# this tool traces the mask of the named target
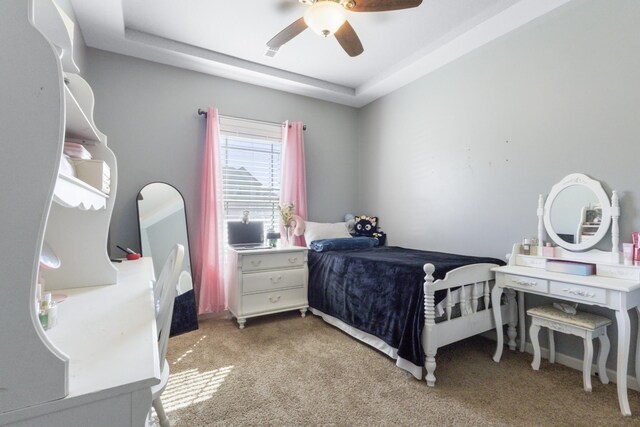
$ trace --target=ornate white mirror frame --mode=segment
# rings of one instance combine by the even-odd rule
[[[607,195],[599,181],[594,180],[583,174],[575,173],[567,176],[558,183],[553,186],[542,210],[542,195],[539,199],[538,215],[539,219],[539,228],[538,232],[540,242],[542,242],[542,223],[544,220],[544,225],[550,238],[559,246],[565,249],[573,251],[583,251],[591,248],[601,241],[608,231],[611,223],[612,225],[612,251],[615,255],[619,253],[619,233],[618,220],[620,213],[617,193],[613,190],[611,204]],[[573,186],[583,186],[592,191],[597,198],[602,210],[602,217],[599,227],[593,236],[586,240],[575,243],[571,243],[566,241],[560,237],[554,228],[551,219],[551,210],[554,203],[562,191]]]

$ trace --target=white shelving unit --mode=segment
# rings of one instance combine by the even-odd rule
[[[98,131],[92,121],[88,119],[78,102],[71,92],[67,85],[65,85],[66,123],[66,129],[65,138],[68,140],[79,140],[82,142],[100,142],[100,137]],[[81,78],[76,75],[67,75],[66,79],[70,80],[73,79],[76,84],[81,84]]]
[[[153,270],[149,260],[133,261],[114,268],[107,253],[108,231],[117,189],[117,160],[107,145],[107,138],[97,128],[93,120],[94,98],[91,88],[82,78],[73,60],[73,23],[52,0],[3,0],[0,4],[0,80],[6,82],[0,101],[0,180],[3,184],[0,188],[0,232],[4,245],[0,246],[0,341],[0,425],[41,426],[61,426],[77,425],[112,426],[143,425],[151,403],[151,386],[159,382],[157,340],[152,288]],[[82,143],[95,159],[104,161],[111,170],[110,195],[105,194],[76,178],[58,172],[65,139]],[[47,291],[66,294],[69,298],[59,305],[59,325],[46,332],[41,327],[35,307],[36,284],[43,241],[49,246],[61,261],[58,269],[40,271]]]
[[[108,196],[86,183],[75,177],[59,173],[54,192],[54,201],[60,205],[69,208],[78,208],[84,210],[94,210],[105,209]]]

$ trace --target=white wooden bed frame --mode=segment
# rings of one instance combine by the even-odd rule
[[[490,263],[473,264],[457,268],[448,272],[444,278],[434,281],[433,274],[435,266],[428,262],[424,265],[425,279],[424,285],[425,303],[425,323],[422,335],[422,343],[425,354],[426,379],[428,386],[434,386],[436,381],[434,373],[436,368],[435,358],[438,348],[481,333],[497,329],[490,304],[491,289],[493,285],[495,273],[490,269],[498,265]],[[514,351],[516,347],[517,306],[514,292],[506,293],[506,302],[501,306],[503,325],[508,324],[507,332],[509,348]],[[443,302],[447,319],[436,323],[435,292],[446,289],[447,295]],[[452,311],[458,305],[460,316],[452,318]],[[478,309],[478,302],[481,297],[485,305],[482,309]],[[452,288],[460,288],[456,295],[452,292]],[[502,326],[497,331],[502,334]]]
[[[434,281],[433,274],[435,267],[431,262],[424,265],[425,323],[421,338],[422,344],[425,354],[426,381],[429,386],[434,386],[436,379],[434,374],[436,367],[435,358],[438,348],[478,334],[496,329],[490,297],[495,275],[490,269],[499,265],[491,263],[482,263],[463,266],[448,272],[444,278]],[[312,313],[320,316],[328,323],[342,330],[348,334],[398,360],[397,365],[406,369],[400,362],[397,353],[397,349],[393,349],[377,337],[357,329],[332,316],[310,307]],[[501,307],[503,325],[508,324],[507,333],[509,349],[515,350],[516,346],[515,342],[518,313],[514,290],[510,292],[505,289],[506,300]],[[447,294],[444,300],[437,305],[444,308],[444,321],[436,313],[435,292],[446,289]],[[484,303],[483,307],[479,307],[480,298]],[[422,376],[412,372],[418,379]],[[498,333],[503,333],[501,326]]]

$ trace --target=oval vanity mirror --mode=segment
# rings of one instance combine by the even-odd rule
[[[607,234],[611,221],[611,206],[608,196],[599,182],[581,174],[571,174],[553,186],[544,206],[544,223],[550,238],[559,246],[572,251],[580,251],[592,248]]]
[[[158,277],[168,255],[171,250],[176,243],[183,245],[185,249],[185,254],[182,269],[177,287],[177,295],[175,300],[170,335],[172,336],[197,329],[197,312],[193,288],[185,207],[184,199],[177,189],[166,183],[154,182],[143,187],[138,194],[137,199],[141,254],[152,258],[156,276]]]

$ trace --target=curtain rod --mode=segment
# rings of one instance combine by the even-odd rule
[[[274,124],[278,125],[281,123],[277,123],[262,121],[255,120],[236,117],[219,115],[222,117],[228,117],[230,118],[244,120],[250,122],[259,123]],[[203,116],[206,118],[208,114],[207,112],[200,108],[199,108],[197,112],[198,114]],[[307,125],[303,123],[303,130],[306,131],[307,129]],[[291,127],[291,125],[288,126]]]

